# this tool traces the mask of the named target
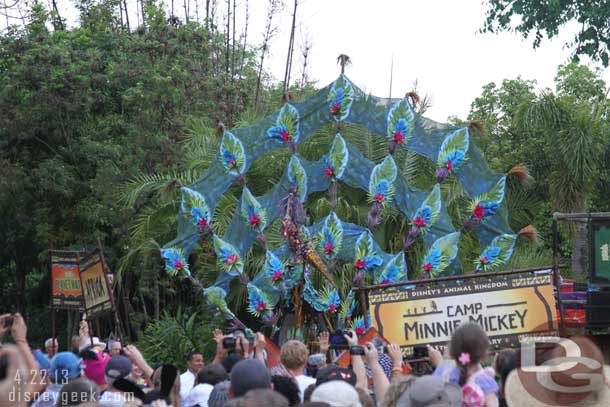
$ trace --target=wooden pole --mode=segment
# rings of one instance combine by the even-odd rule
[[[116,328],[118,332],[120,342],[122,346],[125,346],[125,343],[117,308],[115,302],[113,291],[112,291],[107,279],[107,268],[100,239],[98,236],[97,240],[97,244],[100,254],[100,258],[102,262],[102,266],[104,271],[104,277],[105,275],[107,289],[109,290],[109,295],[111,303],[113,318],[114,316],[114,323]]]
[[[552,224],[553,253],[553,282],[556,288],[557,292],[557,303],[559,307],[560,312],[560,316],[559,327],[560,335],[565,336],[564,312],[564,308],[560,293],[561,291],[561,281],[559,270],[559,244],[557,220],[554,213]]]

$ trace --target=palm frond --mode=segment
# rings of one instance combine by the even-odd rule
[[[137,175],[130,180],[119,186],[116,191],[119,201],[127,207],[133,207],[140,197],[145,194],[162,192],[165,190],[171,190],[173,186],[187,185],[197,181],[200,172],[192,170],[185,171],[173,171],[165,173],[145,174],[141,174]]]

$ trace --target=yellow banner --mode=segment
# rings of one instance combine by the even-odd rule
[[[482,325],[494,347],[503,347],[517,342],[519,337],[533,333],[552,332],[557,330],[555,303],[550,274],[536,277],[504,279],[483,283],[473,280],[455,285],[420,287],[397,291],[378,291],[369,295],[369,305],[373,324],[380,334],[390,342],[398,344],[405,349],[416,345],[433,344],[444,344],[450,341],[452,332],[463,322],[471,321]]]
[[[110,294],[106,277],[100,255],[96,253],[81,262],[81,282],[85,307],[88,315],[95,315],[112,309]]]

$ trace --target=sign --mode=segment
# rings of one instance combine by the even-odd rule
[[[486,281],[472,279],[463,281],[458,284],[438,285],[391,291],[387,289],[374,291],[369,296],[369,304],[373,325],[383,337],[391,343],[400,344],[405,356],[412,354],[413,346],[429,344],[443,347],[449,342],[453,331],[464,322],[472,321],[481,325],[486,332],[493,347],[498,348],[516,344],[522,336],[557,334],[557,321],[551,274],[545,274]]]
[[[610,220],[604,219],[591,219],[592,236],[593,236],[591,249],[593,253],[591,265],[592,267],[591,279],[593,283],[610,284]]]
[[[105,271],[99,251],[95,251],[80,261],[80,276],[85,309],[88,318],[93,318],[107,312],[111,312],[113,307]]]
[[[83,300],[79,270],[79,262],[80,256],[84,253],[73,251],[50,251],[51,263],[52,296],[51,301],[52,307],[58,309],[83,309]]]

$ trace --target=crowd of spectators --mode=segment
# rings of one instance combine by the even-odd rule
[[[202,353],[194,351],[186,355],[187,370],[182,373],[173,364],[163,364],[152,368],[135,345],[124,345],[119,341],[103,342],[98,338],[89,336],[85,323],[81,323],[80,335],[72,338],[69,351],[57,352],[60,348],[56,338],[44,342],[44,350],[32,350],[27,340],[27,327],[20,313],[0,315],[0,342],[8,332],[15,343],[4,343],[0,349],[0,407],[56,407],[71,406],[134,407],[139,406],[170,407],[391,407],[480,407],[540,405],[534,397],[527,398],[523,385],[515,374],[519,364],[519,354],[514,350],[506,350],[496,353],[490,366],[484,367],[485,362],[492,359],[490,343],[483,329],[475,323],[464,323],[455,330],[444,355],[433,347],[427,347],[426,363],[432,366],[431,374],[414,375],[398,346],[391,344],[384,346],[375,341],[359,344],[357,335],[350,330],[343,335],[350,354],[349,367],[340,367],[332,361],[328,332],[322,332],[318,337],[316,353],[310,354],[308,347],[298,340],[289,340],[282,344],[277,365],[270,367],[268,363],[269,340],[259,332],[249,341],[241,330],[227,335],[217,329],[212,333],[216,343],[216,356],[207,364]],[[584,405],[610,405],[607,376],[604,383],[592,393],[593,402]]]

